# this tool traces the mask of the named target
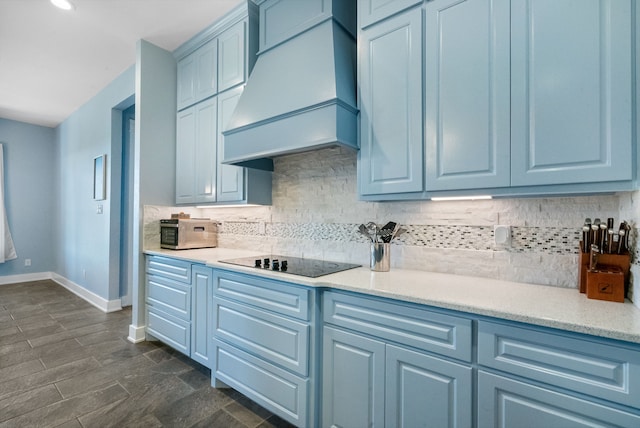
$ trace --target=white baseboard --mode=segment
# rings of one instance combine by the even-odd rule
[[[82,298],[102,311],[107,313],[122,310],[121,299],[107,300],[88,290],[62,276],[55,273],[50,273],[50,278],[73,293]]]
[[[133,343],[138,343],[146,340],[145,332],[145,326],[139,327],[133,325],[129,325],[129,333],[128,340]]]
[[[51,272],[42,272],[38,273],[34,273],[16,275],[2,276],[0,278],[0,285],[16,283],[19,283],[36,281],[52,279],[52,275]]]

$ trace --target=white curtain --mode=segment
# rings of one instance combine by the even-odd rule
[[[0,263],[4,263],[6,261],[16,259],[17,257],[15,249],[9,228],[4,201],[4,166],[3,145],[0,143],[0,213],[2,225],[0,228]]]

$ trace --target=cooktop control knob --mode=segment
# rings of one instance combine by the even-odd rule
[[[262,266],[262,261],[260,259],[256,259],[255,262],[255,263],[254,267],[259,268]]]
[[[276,271],[280,270],[280,264],[278,260],[279,259],[273,259],[272,266],[272,270]]]
[[[283,271],[287,271],[288,267],[288,262],[285,260],[284,259],[281,263],[281,265],[280,270]]]
[[[266,268],[267,270],[270,266],[270,259],[268,258],[264,258],[263,262],[265,270]]]

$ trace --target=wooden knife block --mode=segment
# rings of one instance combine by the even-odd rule
[[[598,270],[587,270],[587,289],[586,294],[588,298],[593,299],[604,300],[616,302],[624,302],[625,294],[625,279],[624,274],[618,266],[604,265],[600,264]]]
[[[630,266],[630,256],[627,252],[623,254],[598,254],[598,266],[604,265],[618,267],[622,273],[622,300],[613,300],[616,301],[623,301],[626,295],[628,290]],[[579,291],[582,293],[587,293],[587,297],[598,299],[597,294],[592,290],[591,297],[587,291],[587,283],[589,267],[590,255],[591,254],[580,251],[579,256],[579,268],[578,279]],[[609,300],[607,295],[601,300]],[[592,278],[591,284],[594,283]]]

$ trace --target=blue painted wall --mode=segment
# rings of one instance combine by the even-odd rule
[[[5,201],[9,225],[17,252],[17,259],[0,264],[0,276],[17,275],[53,271],[55,266],[54,255],[53,228],[55,224],[55,196],[58,190],[54,181],[56,167],[55,134],[54,129],[0,118],[0,141],[4,146],[5,188]],[[26,267],[24,261],[31,258],[31,267]]]
[[[107,300],[119,299],[119,277],[118,260],[119,248],[112,248],[118,239],[113,240],[112,235],[119,238],[120,198],[120,167],[122,128],[122,111],[133,104],[135,88],[135,66],[132,66],[63,122],[56,130],[57,163],[59,193],[58,200],[58,227],[55,239],[56,273]],[[107,154],[107,200],[93,201],[93,158]],[[103,214],[97,214],[98,205],[102,205]]]

